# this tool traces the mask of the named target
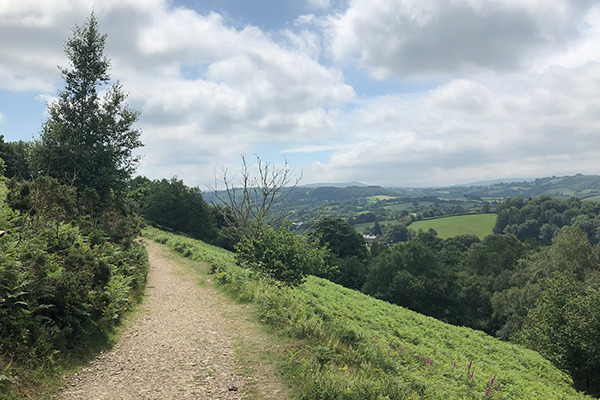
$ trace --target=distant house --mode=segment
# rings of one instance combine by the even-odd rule
[[[368,246],[372,246],[373,242],[374,242],[377,240],[377,236],[374,235],[364,234],[362,236],[365,241],[366,242]]]

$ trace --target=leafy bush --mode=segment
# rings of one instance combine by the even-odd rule
[[[329,252],[326,247],[321,247],[316,243],[308,240],[304,237],[297,236],[285,225],[276,230],[269,227],[264,228],[262,234],[251,238],[245,236],[236,247],[236,261],[241,264],[291,286],[300,284],[307,275],[325,275],[332,269],[325,263],[329,256]]]
[[[106,219],[97,218],[95,227],[89,222],[94,219],[94,215],[80,215],[81,201],[72,189],[61,185],[52,178],[43,177],[33,182],[9,181],[8,201],[0,203],[0,227],[7,232],[0,239],[0,364],[0,374],[7,365],[27,366],[19,370],[42,368],[51,370],[60,355],[81,346],[98,333],[107,334],[120,322],[123,312],[140,297],[144,290],[148,268],[147,254],[143,246],[132,237],[138,230],[132,219],[113,208],[109,228]],[[6,392],[12,390],[17,378],[3,373],[10,383],[1,385]]]

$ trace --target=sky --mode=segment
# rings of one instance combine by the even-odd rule
[[[36,139],[45,118],[46,106],[64,85],[58,67],[70,67],[63,48],[75,25],[82,25],[94,10],[101,31],[108,35],[104,54],[111,60],[111,77],[129,93],[128,104],[142,113],[136,126],[142,130],[143,158],[137,172],[152,179],[177,177],[206,191],[225,171],[236,177],[242,154],[281,166],[287,161],[302,184],[357,181],[382,186],[444,186],[488,180],[600,173],[600,1],[579,0],[43,0],[0,0],[0,132],[8,141]]]

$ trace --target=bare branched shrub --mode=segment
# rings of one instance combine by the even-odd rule
[[[287,210],[289,203],[285,201],[297,186],[302,178],[302,172],[298,178],[293,178],[294,168],[289,165],[287,159],[281,166],[266,162],[256,155],[256,165],[249,162],[246,154],[241,154],[242,166],[238,176],[233,176],[226,167],[222,171],[224,177],[220,180],[215,176],[215,187],[209,187],[215,196],[213,203],[222,214],[227,224],[234,229],[239,239],[243,237],[256,238],[264,227],[273,227],[283,222],[289,214]],[[219,182],[223,185],[223,189],[219,190]]]

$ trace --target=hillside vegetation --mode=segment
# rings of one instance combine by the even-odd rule
[[[486,399],[584,399],[588,397],[576,392],[571,386],[570,378],[537,353],[516,345],[503,342],[478,331],[453,326],[340,286],[320,278],[310,277],[302,285],[292,288],[278,285],[275,281],[235,264],[233,254],[194,240],[148,228],[145,235],[191,258],[212,263],[218,280],[236,299],[257,304],[260,320],[271,327],[273,332],[297,339],[299,344],[289,349],[288,361],[281,370],[302,399]]]
[[[137,240],[143,221],[130,210],[126,197],[127,183],[135,171],[139,158],[132,153],[141,146],[140,131],[133,126],[140,114],[126,104],[127,95],[117,81],[110,86],[109,61],[103,54],[106,36],[99,33],[93,12],[84,25],[75,27],[71,38],[64,44],[70,67],[60,70],[66,83],[46,109],[48,117],[41,128],[39,138],[31,143],[5,143],[0,135],[0,157],[7,157],[9,180],[4,179],[4,160],[0,158],[0,247],[0,399],[47,398],[60,385],[63,372],[108,344],[123,316],[143,294],[148,268],[146,250]]]

